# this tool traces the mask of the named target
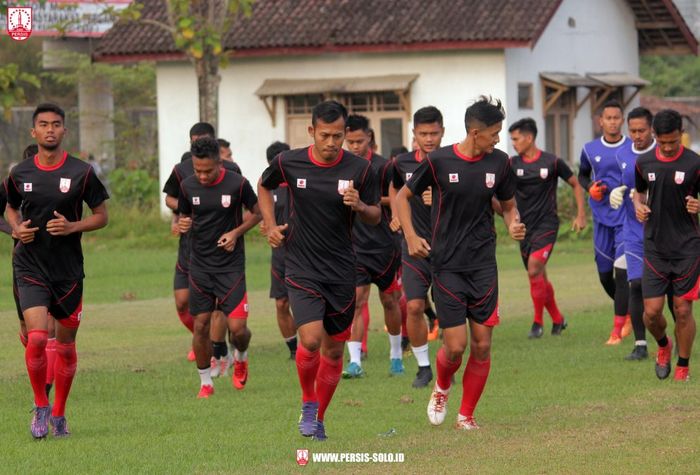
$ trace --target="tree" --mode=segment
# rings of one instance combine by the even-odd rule
[[[221,79],[220,68],[227,64],[228,57],[224,50],[223,39],[231,27],[233,22],[239,15],[250,16],[254,0],[161,0],[166,8],[167,15],[165,22],[149,18],[142,18],[141,13],[144,4],[134,3],[118,15],[128,21],[135,21],[156,26],[170,33],[177,48],[185,54],[194,66],[198,84],[199,110],[200,121],[208,122],[217,127],[218,123],[218,105],[219,87]]]

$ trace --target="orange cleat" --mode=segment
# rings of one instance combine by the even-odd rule
[[[195,354],[193,350],[194,349],[190,349],[187,355],[187,360],[191,362],[194,362],[196,358]]]
[[[209,385],[204,385],[200,387],[200,390],[197,396],[197,398],[203,398],[205,399],[214,394],[214,390],[213,386]]]
[[[689,372],[689,367],[681,367],[677,366],[675,369],[674,380],[684,382],[689,381],[690,377]]]
[[[627,316],[625,320],[624,326],[622,327],[621,332],[621,338],[625,338],[626,337],[632,333],[632,327],[631,320],[630,316]]]
[[[619,344],[622,342],[622,338],[613,331],[610,335],[609,339],[607,340],[605,344],[610,346]]]
[[[428,341],[434,341],[438,339],[439,337],[439,326],[436,318],[433,322],[433,325],[428,334]]]
[[[248,376],[248,360],[242,362],[236,361],[234,363],[234,369],[232,379],[232,383],[233,387],[239,390],[243,390],[247,382]]]

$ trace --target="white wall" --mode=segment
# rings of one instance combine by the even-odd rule
[[[254,93],[265,79],[280,78],[288,79],[375,76],[391,74],[419,74],[411,89],[412,113],[421,106],[434,105],[442,111],[446,128],[445,144],[461,140],[464,135],[463,117],[466,106],[481,94],[489,94],[506,101],[505,59],[502,51],[455,52],[394,54],[340,54],[311,57],[258,58],[236,59],[223,71],[220,89],[220,119],[218,135],[231,141],[234,158],[245,174],[254,184],[266,166],[265,150],[271,142],[286,139],[283,99],[277,99],[277,122],[274,128],[263,103]],[[195,75],[189,64],[159,64],[157,78],[161,184],[188,145],[188,129],[198,119]]]
[[[639,59],[637,33],[634,15],[625,0],[564,0],[536,45],[534,49],[509,49],[505,50],[507,77],[507,120],[509,124],[521,118],[529,116],[536,119],[539,131],[538,142],[543,147],[545,140],[542,101],[542,87],[538,72],[572,72],[580,74],[608,72],[626,72],[637,75],[639,71]],[[577,163],[582,145],[593,138],[590,104],[588,100],[574,120],[573,143],[573,162]],[[534,86],[534,109],[518,109],[517,87],[519,82],[531,82]],[[585,96],[587,89],[579,88],[579,101]],[[575,28],[568,25],[569,17],[575,20]],[[638,105],[637,97],[630,107]]]

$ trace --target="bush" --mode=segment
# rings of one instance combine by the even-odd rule
[[[112,202],[121,207],[128,208],[135,208],[141,210],[150,210],[158,207],[159,193],[159,185],[158,180],[149,176],[148,172],[140,169],[130,170],[120,168],[113,171],[109,174],[110,187],[112,192]]]

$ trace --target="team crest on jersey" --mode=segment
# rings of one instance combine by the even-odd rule
[[[546,179],[548,176],[548,171],[550,171],[546,168],[541,168],[540,171],[540,176],[542,179]]]
[[[516,171],[516,175],[520,177],[524,176],[524,169],[520,168],[519,167]]]
[[[23,188],[24,186],[24,192],[32,192],[32,183],[24,183]]]
[[[458,183],[459,181],[459,175],[456,173],[450,173],[449,176],[449,182],[452,183]]]
[[[598,155],[594,157],[594,159],[596,162],[600,162],[601,160],[601,156]]]
[[[230,206],[231,202],[231,195],[222,195],[221,198],[222,207],[227,208]]]
[[[344,195],[344,192],[348,189],[350,185],[350,181],[348,180],[344,180],[340,179],[342,180],[338,180],[337,190],[340,195]]]
[[[674,179],[676,184],[680,184],[679,185],[683,183],[685,178],[685,172],[679,171],[677,171],[676,170]]]
[[[405,175],[405,180],[407,181],[412,177],[412,173],[408,172]]]
[[[485,176],[485,183],[487,187],[488,188],[492,188],[495,184],[495,174],[493,173],[486,173]]]
[[[621,166],[623,168],[621,169],[626,169],[627,165],[627,163],[623,162]]]
[[[651,182],[655,181],[656,180],[655,173],[648,173],[648,181]]]
[[[297,464],[301,466],[305,466],[308,464],[309,460],[309,450],[307,449],[297,449],[296,458]]]
[[[304,189],[306,188],[306,179],[304,178],[298,178],[297,181],[297,188]]]
[[[70,190],[71,180],[70,178],[60,178],[60,181],[59,188],[62,193],[66,193]]]
[[[197,196],[196,196],[192,198],[192,201],[193,205],[200,205],[200,198]]]
[[[273,195],[273,199],[275,203],[277,203],[278,197],[277,195]]]

